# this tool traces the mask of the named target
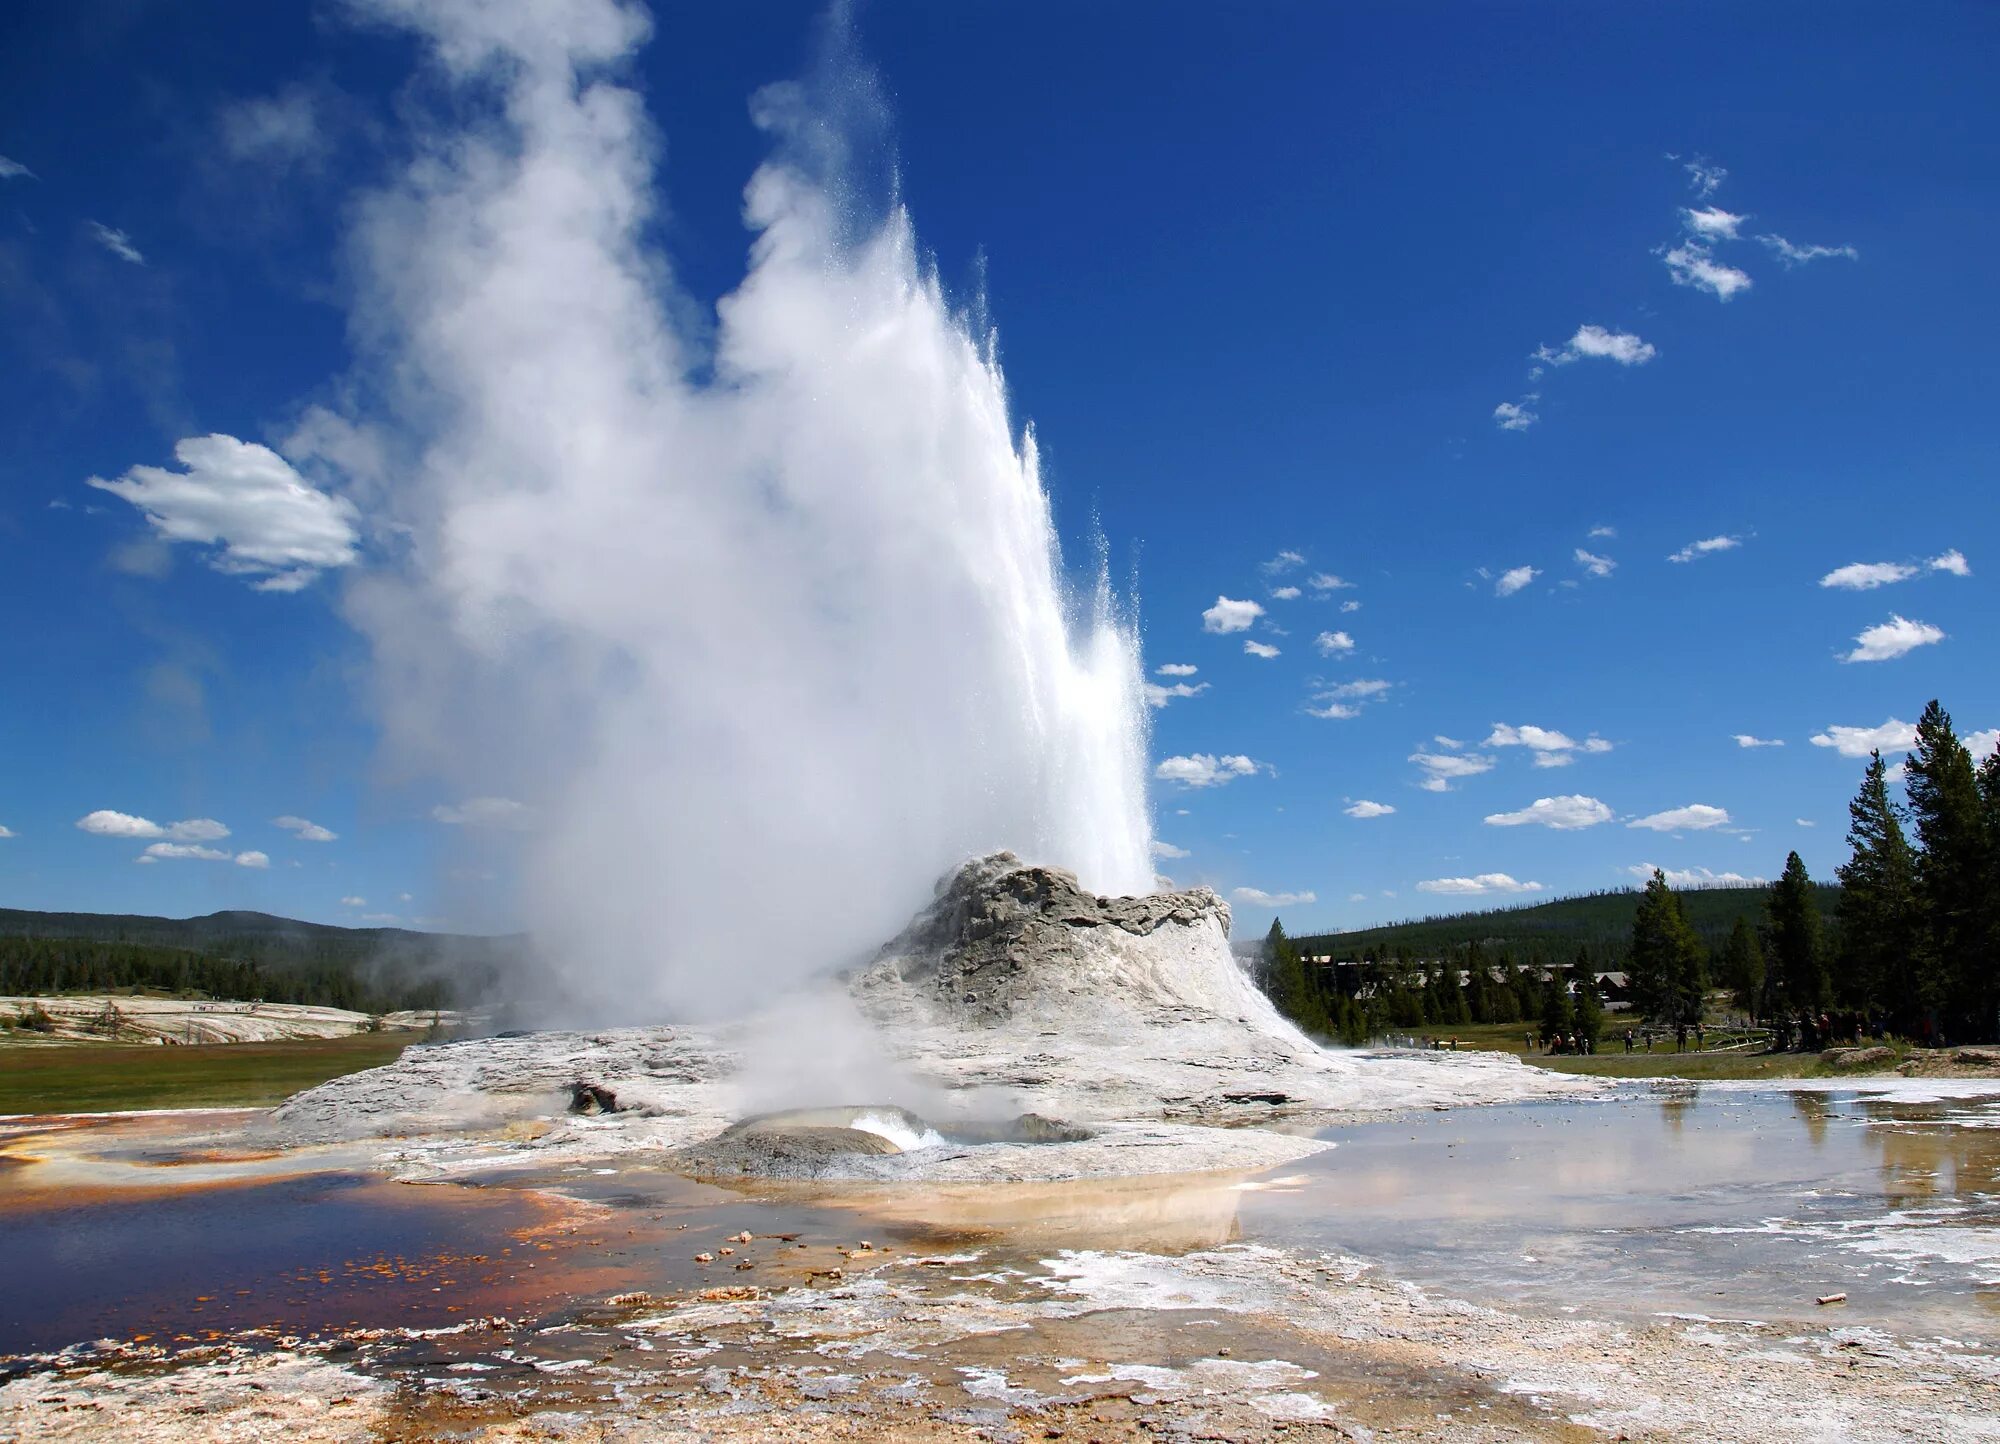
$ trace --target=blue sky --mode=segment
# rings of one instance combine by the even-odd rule
[[[2000,727],[1994,651],[1994,230],[2000,219],[2000,13],[1987,6],[1474,6],[872,5],[857,30],[891,105],[899,188],[948,287],[985,290],[1017,416],[1034,421],[1070,560],[1085,560],[1100,529],[1117,575],[1136,583],[1152,680],[1188,690],[1154,712],[1157,828],[1169,877],[1217,886],[1255,929],[1277,908],[1295,931],[1621,884],[1641,865],[1769,878],[1796,847],[1817,876],[1839,863],[1859,730],[1910,722],[1939,695],[1967,734]],[[177,442],[217,434],[275,445],[349,373],[354,198],[381,181],[421,87],[411,43],[338,7],[78,3],[0,19],[0,602],[16,623],[0,632],[0,904],[181,914],[239,905],[329,921],[380,917],[506,927],[505,848],[451,813],[463,800],[385,754],[369,695],[369,656],[340,602],[373,561],[329,490],[276,562],[163,537],[125,496],[86,483],[173,464]],[[807,64],[818,23],[811,5],[663,6],[633,76],[664,139],[662,244],[695,304],[711,304],[743,276],[742,185],[766,152],[747,99]]]

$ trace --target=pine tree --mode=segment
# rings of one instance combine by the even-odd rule
[[[1839,911],[1841,925],[1834,993],[1843,1001],[1881,1011],[1898,1031],[1912,1031],[1926,1004],[1917,972],[1921,921],[1915,888],[1915,857],[1904,835],[1898,810],[1889,793],[1886,767],[1879,751],[1873,752],[1859,791],[1849,805],[1851,859],[1836,871],[1841,884]]]
[[[1593,1050],[1602,1030],[1604,1015],[1601,998],[1597,989],[1595,973],[1586,947],[1580,950],[1572,971],[1574,990],[1572,1009],[1575,1033],[1589,1040]]]
[[[1328,1017],[1310,968],[1284,931],[1280,922],[1275,918],[1264,942],[1264,989],[1278,1011],[1308,1033],[1323,1035],[1331,1031]]]
[[[1792,851],[1779,880],[1772,884],[1766,903],[1769,920],[1767,994],[1777,1011],[1795,1011],[1809,1016],[1816,1014],[1829,1003],[1829,988],[1820,923],[1810,879],[1797,852]]]
[[[1634,918],[1631,957],[1628,974],[1635,1010],[1652,1021],[1691,1025],[1699,1021],[1706,988],[1705,966],[1701,945],[1687,920],[1679,899],[1657,868],[1645,886]]]
[[[1569,997],[1559,977],[1548,987],[1541,1015],[1541,1030],[1545,1038],[1553,1038],[1570,1033],[1573,1029],[1575,1020]]]
[[[1761,1003],[1765,979],[1765,961],[1756,932],[1745,917],[1738,915],[1726,946],[1721,967],[1721,983],[1729,988],[1736,1003],[1755,1016]]]
[[[1926,998],[1939,998],[1947,1029],[1959,1035],[1991,1036],[1995,1027],[1995,976],[1987,949],[1992,900],[1985,894],[1991,866],[1979,784],[1969,753],[1956,736],[1949,716],[1935,699],[1926,705],[1905,773],[1910,811],[1921,850],[1915,862],[1916,893],[1924,911],[1925,925],[1918,979]]]

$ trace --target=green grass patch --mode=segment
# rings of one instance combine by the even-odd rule
[[[1460,1049],[1508,1052],[1533,1065],[1567,1073],[1616,1078],[1679,1078],[1706,1080],[1865,1075],[1869,1072],[1890,1071],[1908,1050],[1897,1049],[1895,1058],[1871,1069],[1833,1069],[1822,1063],[1818,1053],[1768,1054],[1755,1047],[1725,1051],[1673,1052],[1670,1040],[1655,1040],[1653,1051],[1624,1052],[1624,1023],[1608,1023],[1597,1053],[1588,1056],[1550,1055],[1526,1046],[1526,1036],[1535,1029],[1525,1024],[1490,1024],[1428,1030],[1429,1035],[1447,1040],[1456,1035]]]
[[[417,1036],[402,1032],[355,1035],[337,1039],[175,1046],[50,1043],[0,1046],[0,1114],[97,1112],[214,1106],[270,1106],[300,1090],[332,1078],[392,1062]]]

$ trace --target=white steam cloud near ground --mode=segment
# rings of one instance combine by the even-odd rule
[[[814,79],[764,90],[751,107],[774,148],[745,191],[749,270],[705,334],[654,241],[661,142],[625,69],[651,29],[637,6],[602,0],[519,7],[361,0],[357,9],[418,36],[441,87],[399,179],[363,202],[351,241],[357,366],[341,404],[309,414],[288,452],[342,472],[348,492],[407,541],[403,560],[354,579],[347,610],[376,649],[376,692],[391,748],[468,796],[520,802],[518,895],[576,1021],[638,1021],[766,1004],[808,972],[868,955],[924,903],[937,876],[969,856],[1000,847],[1073,869],[1099,892],[1152,889],[1145,698],[1135,623],[1103,578],[1077,593],[1067,587],[1031,432],[1016,430],[989,335],[948,304],[899,205],[849,180],[888,154],[873,82],[835,40]]]

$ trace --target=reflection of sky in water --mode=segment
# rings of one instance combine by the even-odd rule
[[[1336,1149],[1292,1168],[1300,1184],[1245,1194],[1240,1221],[1245,1238],[1342,1251],[1379,1261],[1392,1273],[1466,1295],[1546,1308],[1834,1321],[1814,1298],[1846,1291],[1846,1319],[1913,1328],[2000,1324],[2000,1098],[1951,1098],[1912,1104],[1845,1093],[1689,1089],[1593,1103],[1564,1102],[1423,1114],[1401,1122],[1333,1130]]]

